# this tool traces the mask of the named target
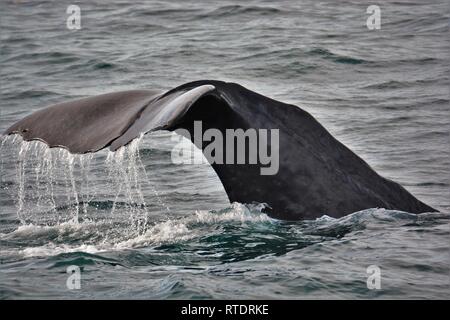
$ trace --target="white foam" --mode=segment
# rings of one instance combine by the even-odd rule
[[[251,222],[255,223],[262,222],[273,222],[277,221],[264,214],[259,211],[263,208],[259,207],[252,209],[255,211],[250,211],[248,207],[240,203],[232,203],[231,208],[228,212],[216,213],[208,211],[196,211],[193,220],[198,223],[206,223],[210,224],[213,223],[235,221],[244,223],[245,222]]]
[[[203,235],[197,225],[202,224],[210,225],[221,224],[226,222],[251,223],[275,223],[277,221],[260,212],[251,212],[248,207],[239,203],[233,203],[230,209],[221,212],[201,211],[196,211],[193,216],[188,216],[175,220],[169,220],[162,222],[156,224],[147,230],[144,234],[137,237],[118,244],[116,248],[127,248],[165,243],[172,243],[189,240]]]
[[[191,239],[195,237],[195,234],[188,228],[186,224],[180,221],[175,221],[169,220],[164,222],[159,223],[151,227],[143,234],[132,239],[119,243],[115,245],[115,249],[123,249],[132,248],[165,243],[174,243]]]
[[[129,249],[140,247],[182,242],[205,235],[205,229],[201,227],[232,222],[243,224],[252,223],[276,223],[277,221],[260,212],[251,211],[248,207],[239,203],[233,203],[231,207],[220,212],[198,211],[192,215],[176,219],[170,219],[156,223],[146,229],[144,233],[134,236],[135,233],[129,234],[131,238],[127,239],[127,229],[118,230],[121,237],[107,237],[99,240],[93,244],[60,244],[52,242],[44,245],[40,245],[23,249],[18,253],[27,257],[36,256],[51,256],[63,253],[82,252],[93,253]],[[0,234],[0,239],[14,239],[18,240],[27,239],[47,238],[51,235],[62,240],[76,239],[87,234],[98,236],[98,232],[104,227],[109,228],[109,226],[98,222],[86,221],[79,223],[75,221],[70,221],[51,226],[44,226],[29,224],[20,226],[13,232],[6,234]]]
[[[71,220],[72,221],[63,222],[59,224],[55,225],[43,225],[25,224],[21,225],[15,230],[9,233],[0,233],[0,239],[4,240],[19,239],[27,239],[31,240],[35,239],[39,237],[43,237],[47,236],[51,234],[55,234],[59,235],[70,234],[74,235],[78,232],[91,228],[91,229],[98,228],[101,224],[88,221],[81,223]]]
[[[33,247],[27,248],[21,251],[21,254],[25,257],[30,258],[28,257],[33,257],[52,256],[65,253],[83,252],[92,254],[104,251],[93,245],[84,245],[76,246],[72,247],[68,245],[58,245],[51,243],[43,246]]]

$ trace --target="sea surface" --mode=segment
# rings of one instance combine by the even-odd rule
[[[292,222],[273,220],[261,211],[261,205],[230,204],[217,176],[208,164],[173,164],[170,159],[175,137],[169,132],[150,133],[115,153],[104,150],[92,155],[73,155],[62,149],[49,149],[41,142],[22,142],[20,137],[3,137],[0,144],[0,299],[42,298],[47,299],[242,299],[246,298],[291,299],[441,299],[450,297],[450,78],[449,1],[380,1],[381,29],[369,30],[366,25],[368,1],[315,1],[311,0],[267,1],[75,1],[81,10],[81,30],[70,30],[66,27],[68,1],[0,1],[0,132],[35,110],[53,103],[102,93],[130,89],[169,89],[192,80],[213,79],[236,82],[272,98],[300,106],[319,120],[333,135],[369,163],[377,172],[402,184],[412,194],[441,212],[418,214],[373,208],[336,219],[325,216],[315,220]],[[381,272],[379,290],[367,284],[370,267]]]

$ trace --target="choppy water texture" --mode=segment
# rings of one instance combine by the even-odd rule
[[[327,129],[383,175],[401,183],[417,197],[442,212],[418,215],[375,208],[337,219],[325,217],[312,221],[280,222],[265,216],[258,205],[229,204],[220,182],[209,165],[175,165],[170,162],[171,134],[164,132],[152,134],[113,154],[105,150],[93,155],[72,155],[63,150],[49,149],[40,142],[23,143],[18,136],[2,140],[0,166],[0,298],[408,298],[448,298],[450,253],[449,135],[450,129],[449,84],[449,1],[381,1],[381,30],[369,31],[365,25],[367,1],[254,1],[243,3],[229,1],[131,2],[119,1],[76,1],[81,8],[81,31],[70,31],[66,27],[68,1],[0,1],[0,74],[1,78],[0,131],[40,107],[77,97],[135,88],[169,88],[196,79],[217,79],[237,82],[278,100],[296,104],[313,114]],[[366,269],[370,264],[381,267],[381,290],[368,290]],[[66,267],[73,265],[81,267],[81,290],[68,290]]]

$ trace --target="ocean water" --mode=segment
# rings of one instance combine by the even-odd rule
[[[318,119],[335,137],[353,150],[382,175],[400,183],[414,195],[441,212],[417,215],[375,207],[336,220],[327,216],[314,220],[294,222],[276,221],[261,212],[261,205],[230,204],[217,176],[209,165],[174,165],[170,160],[173,134],[166,132],[151,133],[115,153],[104,150],[92,155],[72,155],[61,149],[49,149],[40,142],[22,142],[19,136],[2,137],[0,151],[0,297],[4,299],[41,298],[72,299],[124,298],[129,299],[213,298],[368,299],[429,299],[450,297],[450,112],[449,1],[381,1],[381,30],[369,30],[366,25],[368,1],[207,1],[76,1],[81,9],[81,30],[66,29],[68,1],[0,1],[0,131],[35,110],[56,102],[107,92],[141,88],[169,89],[185,82],[202,79],[216,79],[236,82],[267,96],[302,107]],[[369,289],[367,267],[375,265],[381,272],[381,289]],[[68,289],[68,267],[80,267],[80,289]]]

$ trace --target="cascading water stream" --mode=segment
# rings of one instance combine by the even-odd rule
[[[95,154],[72,154],[65,149],[59,148],[50,148],[45,144],[39,141],[23,141],[18,135],[2,137],[0,146],[1,156],[0,162],[2,173],[1,182],[7,180],[13,187],[8,190],[15,201],[18,219],[21,225],[29,224],[51,226],[69,222],[75,224],[91,219],[101,219],[88,211],[95,210],[96,202],[110,203],[109,215],[101,217],[111,222],[119,220],[123,223],[123,219],[115,216],[118,205],[128,214],[128,232],[136,236],[144,234],[148,228],[149,218],[148,201],[153,202],[165,211],[170,211],[153,184],[149,183],[148,175],[139,153],[139,145],[142,140],[142,136],[115,152],[107,151],[102,151]],[[15,177],[8,177],[3,175],[5,165],[14,166]],[[144,185],[149,187],[152,191],[153,195],[152,199],[146,199],[142,190]],[[12,161],[4,161],[12,155],[18,160]]]

